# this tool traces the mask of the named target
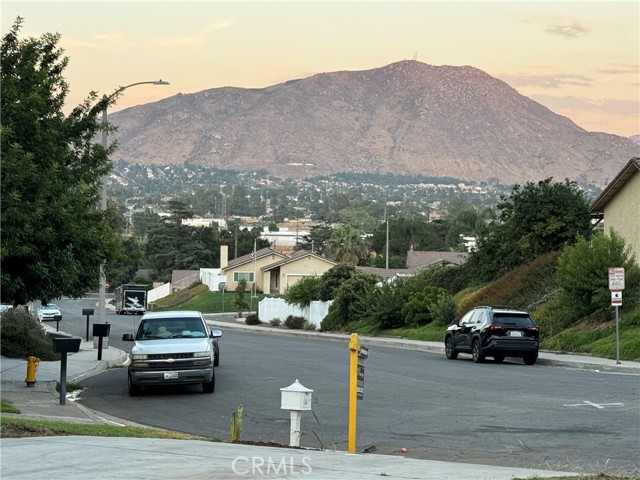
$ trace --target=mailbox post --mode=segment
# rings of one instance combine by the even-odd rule
[[[110,332],[110,323],[105,323],[103,324],[93,324],[93,336],[98,338],[98,353],[97,360],[102,360],[103,337],[108,337]]]
[[[312,400],[312,394],[313,390],[305,387],[297,379],[294,383],[287,387],[281,389],[281,409],[285,409],[290,411],[290,446],[296,447],[300,447],[301,425],[301,413],[305,410],[312,410],[311,406]]]
[[[89,341],[89,317],[94,314],[94,309],[82,309],[82,315],[86,315],[86,334],[85,341]]]
[[[54,352],[61,354],[60,392],[60,405],[65,405],[66,397],[66,382],[67,360],[67,353],[74,353],[79,351],[81,338],[52,338]]]

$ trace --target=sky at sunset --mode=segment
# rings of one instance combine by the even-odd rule
[[[172,83],[168,86],[139,85],[126,90],[112,111],[165,98],[180,93],[191,93],[224,86],[260,88],[324,72],[372,69],[410,58],[432,65],[474,66],[506,82],[518,91],[589,130],[628,136],[640,133],[640,1],[496,1],[352,1],[235,1],[231,2],[83,1],[1,1],[2,35],[6,33],[18,15],[25,19],[21,36],[39,36],[50,31],[62,34],[60,45],[71,60],[65,74],[71,89],[67,104],[76,106],[93,90],[103,94],[132,83],[162,79]]]

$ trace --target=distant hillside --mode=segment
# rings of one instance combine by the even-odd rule
[[[432,66],[416,61],[403,61],[372,70],[323,73],[261,89],[217,88],[187,95],[180,94],[164,100],[127,109],[109,117],[119,128],[118,147],[113,159],[146,164],[197,164],[224,169],[263,170],[280,177],[312,176],[343,172],[370,172],[443,176],[479,181],[494,178],[506,183],[519,183],[547,178],[584,180],[604,186],[631,157],[640,155],[640,147],[629,139],[615,135],[588,132],[516,91],[505,83],[473,67]]]

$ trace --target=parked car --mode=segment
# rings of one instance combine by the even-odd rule
[[[521,357],[526,365],[534,365],[538,357],[539,347],[539,328],[532,318],[526,311],[509,307],[487,306],[479,306],[469,311],[459,320],[454,321],[447,329],[445,335],[445,351],[447,359],[456,359],[459,353],[471,353],[474,362],[479,363],[484,361],[487,356],[492,356],[497,363],[501,363],[506,357]]]
[[[54,316],[61,315],[59,308],[54,304],[49,304],[40,307],[37,312],[37,316],[40,321],[50,321],[54,320]]]
[[[215,388],[215,376],[214,367],[219,365],[220,357],[219,338],[223,335],[219,329],[209,331],[200,311],[166,311],[164,312],[148,312],[142,317],[136,334],[123,334],[122,341],[133,341],[128,369],[128,391],[131,396],[139,395],[144,385],[201,384],[204,393],[213,393]]]

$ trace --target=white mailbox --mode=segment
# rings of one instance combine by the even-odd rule
[[[312,405],[312,394],[313,390],[305,387],[296,379],[294,383],[287,387],[281,389],[281,409],[302,411],[307,410],[312,410],[311,403]]]

